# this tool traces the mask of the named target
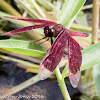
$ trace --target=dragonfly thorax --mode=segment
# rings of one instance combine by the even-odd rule
[[[44,33],[46,37],[57,37],[57,36],[64,28],[64,26],[60,24],[57,24],[51,27],[52,26],[46,26],[44,29]]]

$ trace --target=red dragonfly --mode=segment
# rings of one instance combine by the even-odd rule
[[[18,20],[30,22],[42,23],[38,25],[36,25],[30,26],[18,29],[2,34],[3,35],[17,34],[18,33],[24,32],[35,29],[44,27],[44,33],[46,37],[56,37],[56,39],[54,43],[52,45],[46,56],[44,58],[40,64],[38,74],[40,79],[43,80],[47,78],[51,75],[52,75],[55,69],[59,63],[63,55],[65,47],[66,47],[66,42],[68,46],[68,51],[67,49],[68,55],[68,70],[69,78],[71,83],[74,88],[77,87],[80,77],[80,68],[82,61],[82,55],[79,44],[77,43],[78,42],[71,37],[74,36],[88,37],[88,34],[87,33],[75,32],[65,28],[63,25],[55,23],[55,22],[45,20],[33,19],[16,18],[12,17],[6,17],[8,18]]]

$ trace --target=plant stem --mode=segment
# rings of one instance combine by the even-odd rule
[[[62,77],[62,76],[58,67],[55,69],[55,73],[58,80],[59,85],[65,100],[71,100],[70,96],[69,95],[68,91],[63,78]]]
[[[93,44],[98,42],[98,36],[99,22],[99,0],[93,0],[93,15],[92,28],[92,42]]]

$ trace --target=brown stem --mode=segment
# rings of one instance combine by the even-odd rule
[[[99,0],[93,0],[93,15],[92,28],[92,42],[93,44],[98,42],[98,36],[99,22]]]

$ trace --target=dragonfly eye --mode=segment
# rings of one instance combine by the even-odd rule
[[[54,30],[48,26],[47,25],[44,29],[44,33],[46,37],[53,37],[53,34]]]

